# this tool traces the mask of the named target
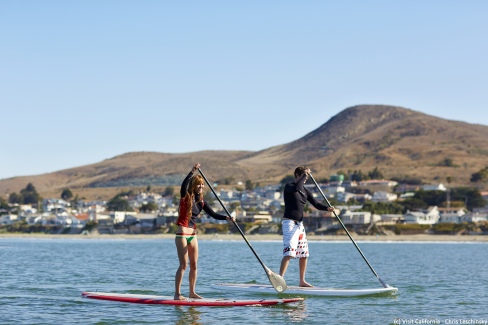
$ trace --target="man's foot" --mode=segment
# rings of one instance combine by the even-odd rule
[[[183,295],[179,294],[175,294],[174,296],[174,300],[187,300]]]
[[[203,297],[195,293],[192,294],[191,293],[189,297],[193,299],[203,299]]]
[[[313,285],[308,283],[309,282],[304,281],[302,282],[300,282],[299,286],[302,287],[313,287]]]

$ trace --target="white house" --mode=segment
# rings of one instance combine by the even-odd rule
[[[336,199],[341,202],[345,202],[346,203],[350,200],[352,199],[360,202],[364,202],[372,199],[372,196],[369,194],[358,194],[346,192],[342,193],[337,193]]]
[[[10,225],[18,220],[18,216],[16,215],[10,214],[6,214],[8,215],[1,215],[0,218],[0,225]]]
[[[375,179],[371,180],[367,180],[361,181],[359,182],[359,186],[382,186],[393,187],[399,184],[398,183],[398,182],[390,180],[381,179]]]
[[[402,221],[404,217],[402,214],[383,214],[382,213],[380,222],[383,224],[395,224]]]
[[[484,213],[485,214],[479,213],[467,213],[469,214],[462,215],[460,218],[460,222],[478,222],[487,221],[488,219],[488,214]]]
[[[349,210],[346,210],[346,211],[342,213],[340,217],[344,224],[370,224],[370,223],[379,221],[381,218],[381,216],[375,214],[371,214],[371,212],[364,211],[358,212],[353,212]]]
[[[389,193],[384,191],[375,191],[371,200],[373,202],[390,202],[395,201],[398,197],[398,195],[393,193]]]
[[[230,199],[234,197],[234,192],[231,190],[221,189],[220,192],[219,197],[222,199]]]
[[[440,217],[439,222],[442,223],[457,223],[461,222],[461,216],[465,215],[465,211],[462,209],[455,209],[439,208],[440,213]]]
[[[409,211],[404,215],[404,219],[405,223],[426,224],[433,224],[437,223],[440,217],[439,214],[437,207],[433,207],[431,208],[425,212],[413,212]]]
[[[423,185],[422,188],[425,191],[436,191],[434,190],[446,191],[447,189],[441,182],[440,184],[434,185]]]

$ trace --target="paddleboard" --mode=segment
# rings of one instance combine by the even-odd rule
[[[146,295],[140,294],[110,293],[100,292],[83,292],[82,297],[86,298],[121,302],[145,304],[179,305],[180,306],[264,306],[282,304],[297,302],[303,300],[303,298],[275,299],[261,299],[247,300],[221,299],[198,299],[176,300],[171,296]]]
[[[398,291],[398,289],[393,287],[385,288],[355,289],[324,288],[318,287],[308,287],[288,286],[284,293],[291,294],[309,295],[326,296],[362,296],[378,294],[394,293]],[[276,294],[275,290],[271,285],[255,284],[243,284],[223,283],[218,284],[213,284],[212,287],[223,290],[238,290],[243,291]]]

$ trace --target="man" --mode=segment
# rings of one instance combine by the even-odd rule
[[[316,209],[324,211],[334,211],[334,207],[329,207],[316,201],[311,192],[303,186],[311,173],[310,169],[304,166],[300,166],[295,169],[294,173],[295,181],[285,185],[284,192],[284,197],[285,209],[282,223],[283,235],[283,242],[284,248],[283,253],[283,257],[280,268],[280,274],[283,278],[289,264],[290,258],[299,258],[300,279],[299,286],[304,287],[311,287],[314,286],[305,281],[305,276],[307,264],[307,259],[309,255],[305,229],[303,225],[303,215],[304,207],[307,201],[311,203]]]

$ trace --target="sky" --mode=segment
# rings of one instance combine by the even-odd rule
[[[364,104],[380,104],[398,106],[446,119],[488,125],[488,1],[417,0],[407,1],[248,0],[244,1],[82,0],[76,1],[0,0],[0,179],[42,174],[99,162],[124,153],[140,151],[179,153],[207,150],[244,150],[257,151],[296,140],[311,132],[348,107]]]

